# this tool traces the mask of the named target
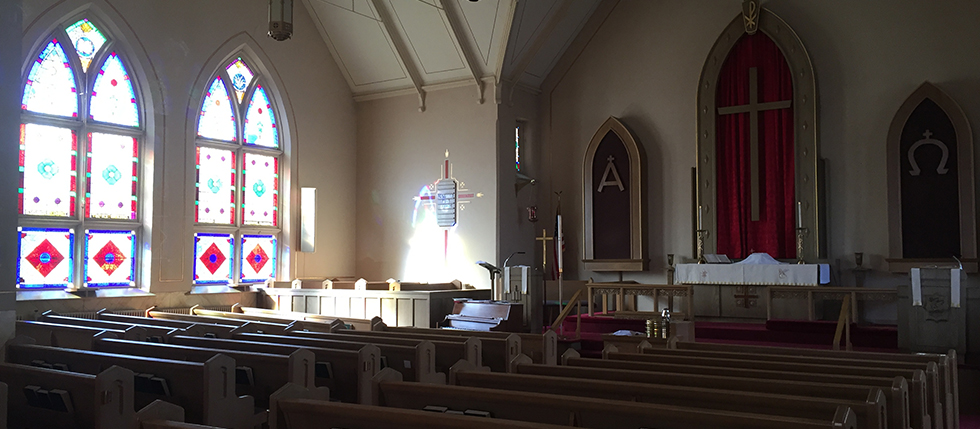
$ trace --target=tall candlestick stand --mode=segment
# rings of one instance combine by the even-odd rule
[[[808,229],[804,227],[796,227],[797,243],[797,264],[805,264],[804,257],[804,238],[808,233]]]
[[[702,229],[697,229],[697,264],[705,264],[706,260],[704,256],[704,245],[705,237],[707,236],[708,230]]]

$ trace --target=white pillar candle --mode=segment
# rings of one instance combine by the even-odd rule
[[[698,206],[697,219],[697,229],[699,230],[703,229],[702,224],[702,206],[700,205]]]
[[[797,203],[797,225],[798,229],[803,227],[802,214],[802,204],[799,200]]]

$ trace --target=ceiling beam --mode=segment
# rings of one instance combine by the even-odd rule
[[[507,46],[508,46],[517,5],[517,0],[508,0],[508,10],[502,31],[503,38],[500,42],[500,49],[498,49],[498,55],[495,73],[495,86],[494,90],[495,104],[502,104],[502,87],[501,83],[503,79],[503,69],[506,58]]]
[[[511,87],[509,95],[509,99],[513,102],[513,93],[521,76],[524,74],[527,68],[553,32],[555,28],[567,14],[572,0],[559,0],[560,4],[559,8],[549,19],[547,23],[526,53],[515,66],[507,80],[511,82]]]
[[[463,13],[456,6],[456,0],[438,0],[441,6],[440,11],[446,18],[450,26],[453,36],[461,50],[478,92],[478,104],[483,104],[484,100],[484,84],[481,74],[482,69],[476,59],[476,55],[472,52],[469,40],[465,38],[465,33],[457,16]]]
[[[422,86],[422,80],[409,53],[405,42],[396,31],[390,13],[385,7],[383,0],[372,0],[373,5],[377,11],[386,31],[394,46],[397,54],[408,73],[419,98],[419,112],[425,112],[425,103],[426,93]]]

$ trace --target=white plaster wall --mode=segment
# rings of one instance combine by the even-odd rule
[[[426,281],[420,278],[403,278],[409,258],[410,242],[413,236],[412,216],[415,205],[414,199],[423,185],[432,183],[441,177],[445,151],[449,150],[453,175],[473,192],[482,192],[485,196],[471,200],[460,213],[455,235],[462,241],[462,252],[449,255],[459,261],[453,268],[459,272],[458,280],[482,288],[489,288],[489,275],[474,262],[480,259],[496,264],[497,246],[497,189],[496,106],[493,102],[493,87],[488,85],[485,96],[489,100],[479,105],[472,87],[467,86],[427,93],[425,112],[418,112],[418,97],[411,95],[357,102],[357,222],[356,275],[371,280],[394,278],[406,281]],[[432,278],[428,281],[453,280]]]
[[[24,3],[24,55],[34,55],[35,38],[48,32],[69,16],[91,4],[110,19],[115,36],[124,36],[134,58],[127,58],[143,69],[149,91],[144,92],[152,125],[149,129],[146,182],[151,183],[152,193],[144,192],[149,240],[153,264],[143,261],[144,278],[153,292],[189,291],[192,276],[193,192],[193,128],[204,89],[195,83],[213,73],[212,63],[232,52],[223,50],[232,42],[243,41],[265,61],[262,65],[279,91],[285,118],[279,117],[290,142],[291,174],[284,179],[292,185],[292,194],[280,193],[281,209],[288,234],[299,235],[287,229],[298,224],[298,186],[312,186],[318,188],[317,251],[309,254],[292,253],[279,271],[293,277],[353,272],[354,258],[348,250],[354,246],[354,212],[348,208],[354,204],[355,131],[354,106],[350,91],[305,8],[298,5],[294,10],[294,32],[290,40],[279,43],[268,37],[268,3],[233,0],[171,0],[164,2],[148,0],[66,0],[62,1],[34,0]],[[292,239],[282,245],[293,247]]]
[[[524,121],[521,167],[521,173],[534,178],[541,172],[541,146],[538,96],[519,88],[511,91],[509,85],[505,85],[503,101],[498,106],[497,115],[498,137],[498,209],[497,226],[499,233],[499,248],[498,261],[501,265],[513,252],[526,252],[512,257],[508,265],[525,265],[540,268],[541,243],[533,241],[535,235],[540,236],[542,228],[547,229],[549,236],[553,233],[554,220],[546,216],[546,207],[539,215],[537,223],[529,221],[527,207],[540,205],[539,201],[547,201],[552,198],[537,185],[527,185],[519,191],[515,191],[516,175],[514,163],[514,130],[518,120]]]
[[[840,261],[845,283],[852,281],[846,271],[853,266],[853,252],[865,252],[865,264],[882,271],[888,250],[885,141],[891,118],[907,96],[924,81],[932,81],[958,101],[975,127],[980,121],[980,33],[976,32],[975,17],[980,15],[980,3],[971,1],[918,2],[914,1],[772,0],[762,3],[794,27],[809,53],[815,69],[819,95],[819,150],[828,163],[829,254],[831,262]],[[740,11],[740,1],[694,0],[681,2],[622,0],[567,71],[548,77],[558,82],[553,92],[542,94],[542,118],[544,122],[546,186],[565,191],[561,210],[568,216],[566,270],[579,278],[611,278],[584,271],[577,262],[581,257],[581,161],[593,132],[610,115],[619,117],[635,134],[647,153],[647,238],[650,262],[650,272],[624,275],[628,279],[663,282],[666,254],[692,256],[692,190],[690,170],[695,164],[695,91],[705,57],[720,32]],[[869,284],[903,281],[878,271]]]

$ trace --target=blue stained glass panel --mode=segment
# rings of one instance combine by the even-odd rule
[[[32,65],[24,89],[22,101],[22,109],[33,112],[70,117],[77,117],[78,109],[78,101],[75,78],[64,50],[58,40],[54,39],[46,45]]]
[[[87,19],[81,19],[67,28],[65,30],[71,40],[84,71],[86,72],[94,57],[107,40],[106,38],[96,26]]]
[[[198,126],[198,135],[207,138],[225,141],[236,141],[236,128],[232,104],[222,79],[218,76],[212,83],[207,92],[200,114]]]
[[[244,127],[243,140],[245,144],[253,145],[271,148],[279,148],[279,138],[276,121],[268,98],[264,89],[261,85],[257,85],[249,103],[248,109],[245,116],[245,123]]]
[[[266,281],[275,279],[277,260],[277,240],[275,235],[257,235],[243,234],[241,241],[241,283],[261,283]]]
[[[235,220],[235,156],[232,151],[202,147],[197,147],[197,193],[195,221],[201,223],[234,224]]]
[[[194,252],[194,284],[230,284],[232,280],[233,258],[233,238],[232,234],[197,233],[193,236],[195,241]]]
[[[90,117],[94,120],[126,126],[139,127],[139,113],[132,83],[122,62],[114,51],[106,59],[96,78],[90,101]]]
[[[231,81],[232,86],[239,103],[242,102],[245,92],[254,77],[253,73],[241,58],[237,58],[235,61],[228,65],[226,69]]]
[[[84,265],[85,279],[84,286],[89,287],[126,286],[135,286],[135,275],[136,235],[134,230],[86,230],[85,237],[85,251]]]
[[[89,138],[89,147],[86,174],[87,189],[85,210],[86,217],[106,219],[137,219],[137,189],[138,145],[135,137],[100,133],[90,133]]]
[[[64,288],[72,285],[73,279],[73,255],[74,233],[71,229],[63,228],[38,228],[18,227],[19,237],[19,257],[17,267],[17,287],[22,288]]]
[[[73,216],[75,212],[76,182],[76,136],[74,131],[69,129],[43,125],[28,123],[21,125],[20,158],[19,168],[21,176],[19,195],[20,213],[25,215],[46,216]]]
[[[278,161],[277,157],[248,153],[244,153],[244,164],[242,218],[245,225],[277,226],[278,197]]]

